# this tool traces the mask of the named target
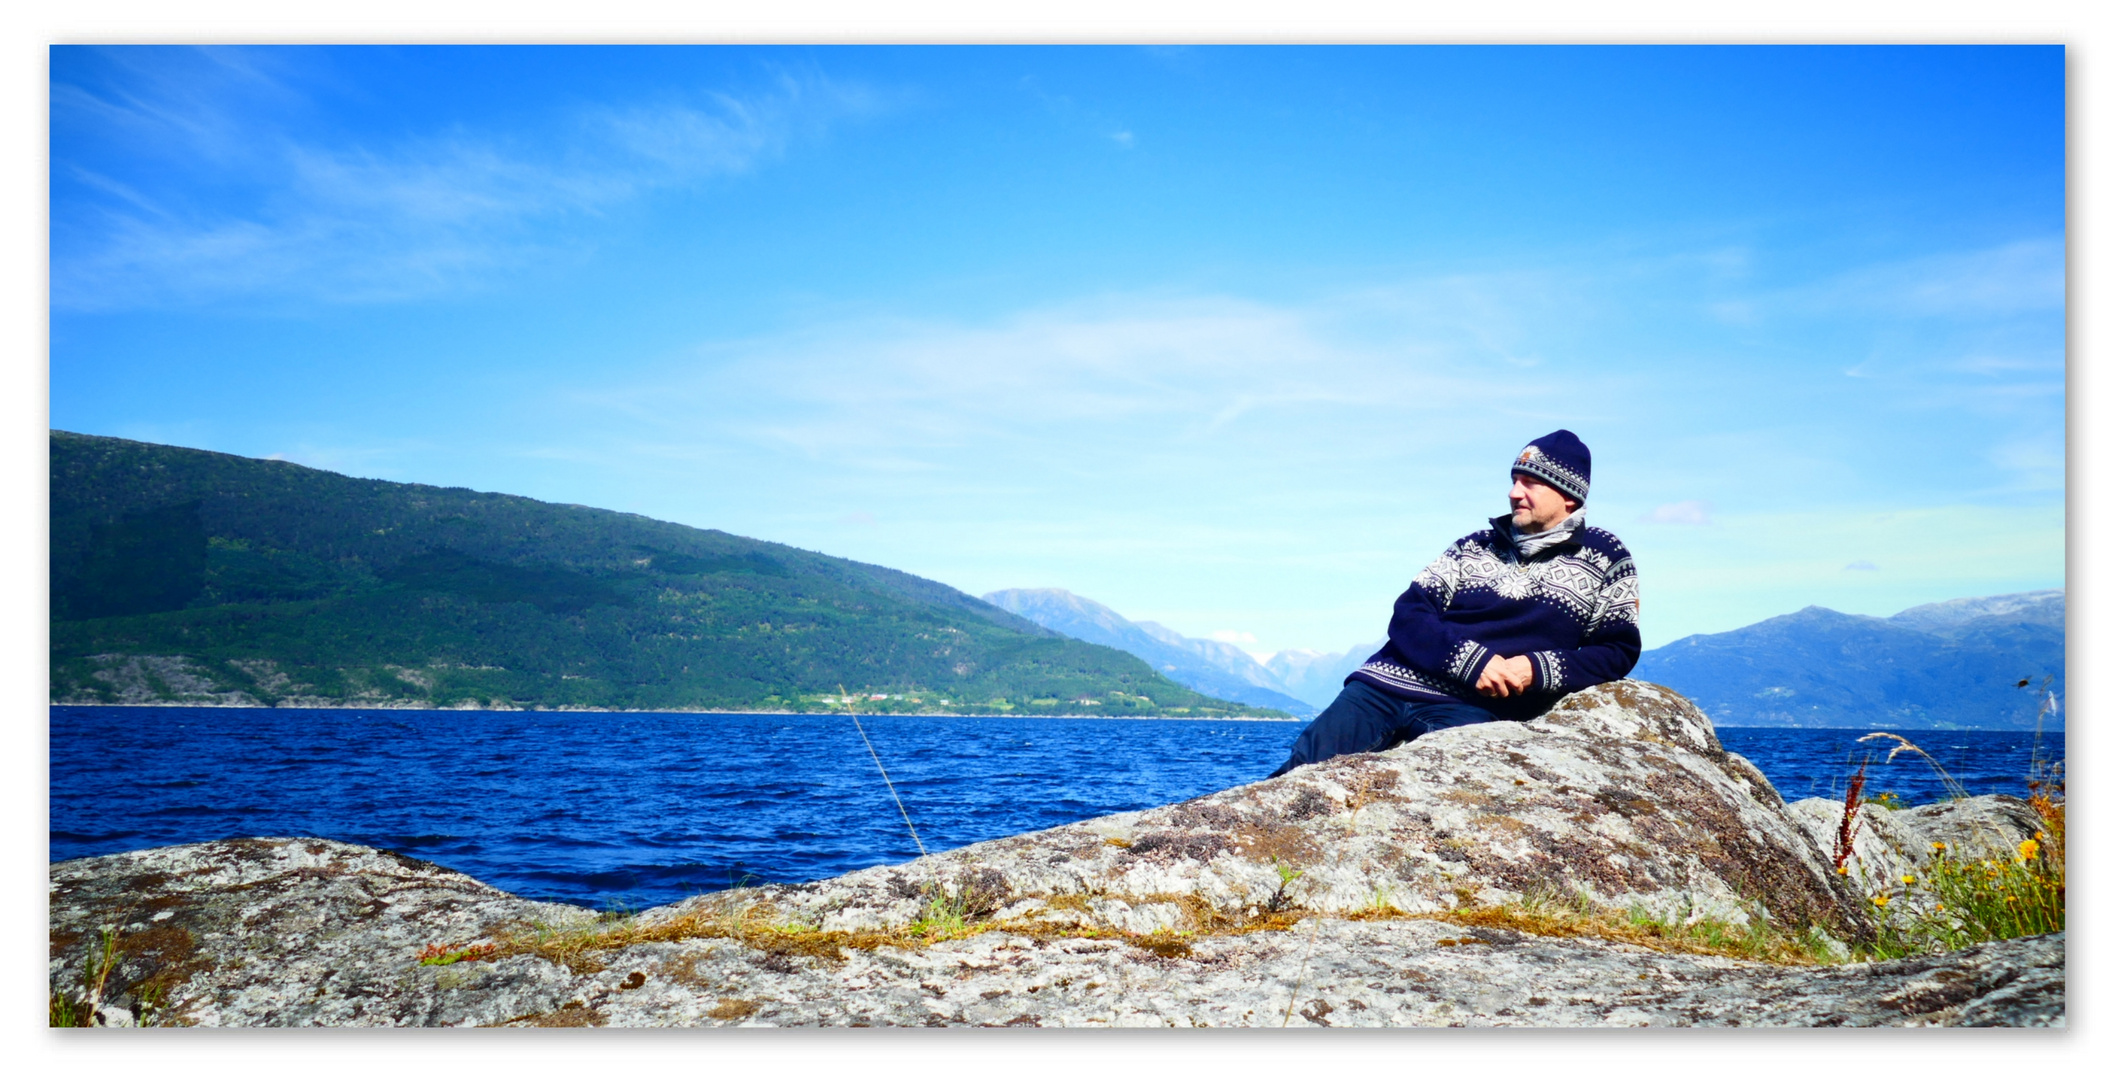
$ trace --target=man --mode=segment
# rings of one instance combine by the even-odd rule
[[[1346,680],[1340,695],[1297,738],[1289,760],[1271,776],[1339,755],[1381,750],[1438,729],[1502,719],[1524,721],[1544,712],[1567,693],[1626,676],[1640,655],[1637,578],[1631,556],[1612,533],[1583,524],[1592,463],[1587,446],[1568,430],[1558,430],[1527,445],[1511,465],[1510,514],[1449,546],[1396,601],[1386,643]]]

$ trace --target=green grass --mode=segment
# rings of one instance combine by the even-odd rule
[[[108,979],[122,954],[117,947],[118,934],[112,928],[101,931],[98,942],[89,945],[89,962],[83,966],[79,1001],[75,1000],[62,990],[52,990],[49,996],[49,1027],[88,1027],[94,1025],[96,1009],[101,1003]]]
[[[2065,930],[2065,808],[2057,782],[2040,786],[2030,801],[2046,826],[2002,858],[1959,858],[1943,844],[1937,844],[1919,872],[1903,875],[1900,881],[1865,882],[1872,916],[1881,929],[1877,940],[1863,950],[1871,960],[1953,950],[1984,942],[2057,932]]]
[[[2030,803],[2044,827],[2000,857],[1962,858],[1944,842],[1935,843],[1917,871],[1904,874],[1896,881],[1863,881],[1869,913],[1880,930],[1874,940],[1857,946],[1857,959],[1886,959],[1954,950],[1985,942],[2057,932],[2065,930],[2065,789],[2059,766],[2040,763],[2035,750]],[[1891,752],[1911,751],[1923,757],[1944,781],[1954,798],[1963,798],[1966,792],[1933,757],[1899,736],[1876,732],[1863,739],[1892,738],[1899,744]],[[1885,793],[1870,801],[1899,810],[1898,798]]]
[[[970,923],[967,913],[969,898],[965,887],[958,895],[950,897],[934,887],[928,891],[920,916],[908,926],[906,933],[921,938],[941,938],[957,936],[967,929]]]

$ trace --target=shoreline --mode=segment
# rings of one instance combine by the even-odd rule
[[[849,712],[807,712],[788,710],[696,708],[647,709],[623,709],[575,706],[552,708],[521,708],[501,709],[385,704],[363,705],[250,705],[195,702],[49,702],[46,708],[202,708],[331,711],[389,711],[499,713],[585,713],[663,715],[850,716]],[[1173,716],[1120,716],[1095,714],[984,713],[925,712],[919,713],[861,712],[856,716],[888,718],[947,717],[983,719],[1093,719],[1171,721],[1228,721],[1310,724],[1310,719],[1242,715],[1211,717]],[[1718,723],[1717,728],[1814,731],[1849,731],[1870,727],[1862,724],[1830,726],[1742,724]],[[1907,731],[2031,732],[2032,728],[1986,727],[1954,728],[1897,728]],[[2045,734],[2066,734],[2065,726],[2044,728]]]
[[[234,704],[199,702],[49,702],[46,708],[203,708],[302,711],[388,711],[466,713],[587,713],[652,715],[724,715],[895,718],[946,717],[977,719],[1092,719],[1195,722],[1229,721],[1309,724],[1305,719],[1243,715],[1206,717],[1150,715],[1132,716],[1093,714],[986,713],[930,712],[809,712],[788,710],[696,708],[628,709],[577,706],[550,708],[479,708],[389,704],[357,705],[288,705]]]

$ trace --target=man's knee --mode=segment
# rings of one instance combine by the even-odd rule
[[[1416,711],[1409,725],[1408,740],[1439,730],[1495,721],[1499,718],[1485,709],[1462,703],[1443,703],[1424,706]]]
[[[1345,686],[1334,701],[1313,722],[1314,729],[1345,734],[1354,731],[1374,737],[1399,725],[1399,703],[1387,695],[1361,682],[1351,682]]]
[[[1301,733],[1294,744],[1291,761],[1273,775],[1279,775],[1296,765],[1314,763],[1345,754],[1378,750],[1397,743],[1406,736],[1401,709],[1403,703],[1360,682],[1351,682]]]

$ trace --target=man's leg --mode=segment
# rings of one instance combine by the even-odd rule
[[[1495,721],[1498,717],[1486,710],[1470,704],[1448,703],[1406,703],[1407,735],[1402,741],[1411,741],[1431,732],[1448,728]]]
[[[1381,750],[1410,735],[1403,707],[1411,704],[1358,681],[1350,681],[1327,708],[1298,736],[1287,762],[1270,774],[1271,778],[1283,775],[1298,766],[1326,760],[1343,754]]]

